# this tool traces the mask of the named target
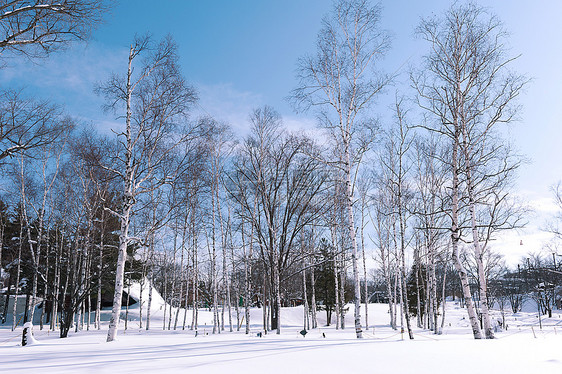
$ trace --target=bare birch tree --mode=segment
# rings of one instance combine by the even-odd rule
[[[376,96],[388,81],[387,77],[375,72],[375,64],[388,50],[390,43],[389,35],[380,28],[380,7],[371,5],[367,0],[340,0],[335,3],[332,13],[323,19],[321,29],[318,35],[316,55],[305,56],[298,61],[297,78],[299,82],[297,87],[292,93],[292,100],[298,110],[307,110],[312,106],[317,109],[322,125],[329,131],[341,153],[337,159],[331,164],[341,170],[345,188],[343,192],[346,199],[349,239],[351,244],[353,277],[355,292],[355,326],[357,339],[362,337],[360,310],[361,297],[357,243],[353,208],[354,200],[354,184],[355,172],[363,152],[372,139],[371,128],[366,113]],[[359,135],[362,131],[367,133]]]
[[[447,247],[444,238],[447,227],[446,221],[447,217],[446,213],[447,197],[445,189],[447,168],[438,161],[444,158],[443,150],[438,148],[437,137],[431,136],[427,140],[416,141],[414,159],[415,169],[416,201],[415,205],[416,229],[421,237],[421,245],[424,250],[427,264],[428,280],[427,310],[429,321],[429,327],[436,335],[440,332],[438,325],[437,271],[437,264],[442,247]]]
[[[413,196],[409,181],[410,166],[408,157],[413,140],[405,118],[406,112],[403,107],[402,99],[397,98],[395,106],[395,125],[386,134],[383,152],[379,158],[381,173],[384,188],[388,189],[391,204],[390,213],[393,217],[392,234],[396,249],[398,283],[401,291],[400,297],[403,308],[402,312],[410,339],[414,339],[409,316],[409,303],[407,295],[406,259],[406,249],[410,247],[412,231],[408,226]]]
[[[391,217],[391,198],[388,189],[383,179],[377,182],[377,191],[374,197],[374,219],[371,215],[371,221],[375,231],[375,238],[371,238],[372,242],[377,246],[379,250],[377,258],[380,260],[380,267],[383,279],[386,286],[386,295],[388,299],[390,323],[391,328],[397,330],[396,313],[396,305],[393,293],[393,269],[391,254],[391,226],[393,225]]]
[[[175,130],[190,106],[197,99],[194,90],[185,83],[178,66],[177,47],[169,37],[155,46],[151,45],[149,38],[136,38],[129,51],[127,72],[125,78],[115,75],[106,83],[98,87],[97,91],[106,97],[108,108],[115,110],[125,107],[125,128],[117,133],[121,149],[115,160],[115,166],[107,167],[123,182],[123,204],[118,212],[107,208],[112,214],[119,218],[121,226],[119,238],[119,254],[112,313],[107,341],[114,341],[119,323],[124,277],[124,269],[127,253],[127,248],[133,239],[129,233],[132,211],[138,196],[162,185],[169,180],[169,175],[156,175],[156,170],[164,165],[171,154],[176,151],[182,138]],[[146,58],[138,73],[134,73],[134,66],[138,58],[147,54]],[[159,176],[159,181],[152,180]]]
[[[513,103],[527,80],[508,70],[509,64],[515,59],[507,56],[505,44],[506,34],[500,21],[486,10],[473,3],[453,5],[442,17],[423,19],[417,30],[421,38],[429,43],[430,50],[424,59],[425,72],[412,74],[412,82],[418,93],[419,103],[432,117],[426,128],[439,133],[450,141],[452,149],[449,163],[452,171],[452,222],[451,226],[454,262],[460,277],[474,336],[477,340],[482,337],[472,302],[465,269],[459,260],[458,244],[461,237],[459,217],[459,199],[462,187],[466,194],[472,244],[478,268],[479,291],[483,322],[486,338],[494,338],[486,298],[487,288],[482,259],[483,255],[479,237],[475,177],[484,166],[478,154],[494,135],[499,124],[513,122],[519,108]],[[491,155],[497,155],[501,148],[491,147]]]
[[[95,0],[1,0],[0,5],[0,57],[6,52],[23,55],[31,58],[38,57],[43,57],[75,40],[84,40],[89,38],[92,32],[102,21],[102,16],[110,9],[111,1]]]
[[[0,93],[0,162],[19,153],[33,150],[50,144],[60,136],[65,130],[69,123],[68,121],[61,121],[61,110],[57,106],[52,104],[47,101],[37,101],[25,96],[22,91],[5,91]]]

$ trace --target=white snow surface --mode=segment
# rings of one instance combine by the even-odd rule
[[[181,309],[177,330],[162,330],[164,300],[154,292],[151,331],[138,328],[138,303],[129,310],[129,328],[124,332],[122,321],[116,342],[106,343],[107,321],[98,332],[91,323],[89,331],[70,332],[69,337],[60,340],[57,333],[40,330],[36,324],[33,331],[38,344],[21,347],[22,326],[11,332],[10,326],[0,326],[0,373],[126,373],[130,372],[191,373],[308,373],[346,373],[350,372],[375,373],[389,371],[393,373],[495,373],[538,373],[543,374],[562,373],[562,311],[555,311],[552,318],[542,317],[543,329],[539,329],[537,312],[506,313],[508,330],[495,333],[498,339],[475,341],[472,336],[466,311],[455,302],[447,302],[446,323],[442,335],[433,335],[431,331],[415,328],[415,338],[412,342],[388,326],[388,306],[384,304],[369,304],[369,319],[372,324],[360,340],[356,339],[353,324],[353,304],[348,307],[345,330],[336,330],[334,326],[326,326],[325,312],[318,313],[321,328],[310,330],[305,339],[298,333],[303,328],[303,307],[283,308],[281,312],[282,324],[281,336],[272,331],[260,338],[256,334],[261,331],[262,309],[252,308],[252,334],[244,334],[245,321],[236,332],[236,313],[232,307],[234,332],[229,332],[228,316],[225,312],[225,331],[212,335],[212,313],[207,310],[199,310],[199,334],[189,329],[192,311],[188,309],[186,329],[182,330],[183,314]],[[110,310],[104,310],[104,321],[109,319]],[[493,311],[494,319],[501,319],[499,311]],[[131,290],[131,295],[136,298],[140,289]],[[148,300],[143,293],[143,305]]]

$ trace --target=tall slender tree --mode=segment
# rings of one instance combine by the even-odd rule
[[[478,282],[483,324],[486,338],[494,338],[487,301],[487,286],[483,263],[483,254],[479,230],[477,176],[491,170],[483,158],[496,157],[503,152],[503,147],[498,143],[491,147],[487,146],[497,134],[497,125],[512,122],[517,114],[516,98],[526,82],[525,78],[510,71],[509,66],[514,59],[506,54],[506,34],[500,21],[487,10],[473,3],[455,4],[441,17],[437,16],[422,20],[417,30],[418,35],[429,43],[430,50],[424,59],[424,71],[412,75],[413,86],[417,89],[420,106],[433,116],[424,127],[440,134],[451,142],[451,157],[449,163],[452,174],[452,185],[451,226],[454,262],[460,277],[475,339],[482,337],[472,302],[465,270],[459,259],[458,248],[461,237],[459,215],[459,199],[465,198],[469,217],[472,246],[478,269]],[[503,172],[513,168],[509,165]],[[505,158],[507,166],[511,162]],[[483,154],[482,149],[488,150]]]
[[[380,7],[371,5],[367,0],[337,0],[332,12],[322,20],[322,27],[318,35],[316,55],[305,56],[298,61],[297,78],[299,82],[291,97],[297,110],[307,110],[312,106],[317,109],[321,123],[332,137],[340,153],[336,159],[329,164],[340,169],[343,182],[345,186],[343,192],[346,202],[348,235],[351,245],[351,254],[355,295],[355,326],[357,339],[362,337],[360,310],[361,295],[358,259],[358,249],[353,208],[354,201],[354,184],[356,171],[363,153],[373,140],[373,124],[368,119],[367,111],[374,101],[376,96],[388,82],[388,78],[383,74],[374,74],[376,61],[382,57],[390,46],[390,37],[380,26]]]
[[[127,72],[124,77],[115,75],[106,83],[98,87],[97,91],[107,99],[107,108],[115,110],[125,107],[125,127],[118,133],[119,152],[115,157],[115,164],[107,167],[123,182],[122,198],[123,202],[119,212],[107,207],[104,208],[120,220],[119,253],[112,313],[107,340],[111,342],[115,339],[119,322],[124,279],[124,270],[128,246],[134,238],[129,233],[132,211],[140,195],[163,185],[169,181],[171,175],[164,173],[157,173],[157,169],[164,167],[170,156],[176,151],[183,138],[176,130],[197,97],[193,89],[185,83],[178,66],[177,47],[169,36],[156,45],[152,45],[148,37],[135,39],[129,50]],[[134,66],[140,56],[146,57],[137,75],[134,71]]]

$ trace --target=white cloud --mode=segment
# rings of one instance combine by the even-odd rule
[[[527,226],[518,230],[510,230],[499,235],[494,241],[490,243],[490,247],[495,251],[504,254],[506,259],[507,264],[513,266],[530,253],[540,252],[555,239],[554,235],[546,231],[547,222],[553,219],[553,215],[558,210],[551,195],[543,195],[537,191],[525,190],[521,190],[514,194],[527,204],[533,211],[526,217],[528,222]]]
[[[119,49],[111,48],[95,43],[84,45],[77,45],[66,51],[55,54],[46,59],[31,61],[22,58],[10,61],[7,67],[0,70],[0,79],[3,83],[2,88],[24,89],[25,94],[37,99],[48,99],[57,104],[63,105],[67,113],[85,123],[91,123],[102,128],[106,127],[105,123],[113,118],[113,114],[104,114],[101,108],[104,100],[93,92],[96,83],[105,81],[113,72],[126,71],[127,61],[127,50],[123,48]]]
[[[22,58],[11,61],[5,69],[0,70],[0,75],[3,81],[9,84],[18,84],[31,87],[52,89],[83,92],[92,90],[94,84],[107,78],[110,73],[122,66],[126,69],[127,59],[126,48],[119,49],[109,48],[97,43],[92,43],[84,45],[78,45],[66,51],[51,55],[49,58],[31,61]]]
[[[298,132],[300,131],[312,137],[316,137],[322,134],[322,130],[317,127],[317,123],[314,118],[306,117],[299,117],[288,115],[283,118],[283,122],[286,128],[291,131]]]
[[[202,84],[196,84],[196,88],[199,92],[200,101],[193,113],[193,117],[209,115],[216,119],[228,122],[232,127],[235,133],[240,136],[244,136],[248,134],[249,126],[249,116],[254,109],[267,104],[262,96],[257,93],[237,90],[233,85],[229,83],[210,85]],[[306,117],[298,117],[281,113],[283,124],[289,131],[302,131],[308,135],[314,137],[318,137],[322,131],[316,128],[316,122],[314,118]]]
[[[194,116],[203,116],[208,115],[220,121],[227,121],[232,127],[236,134],[245,135],[248,129],[248,117],[252,110],[257,107],[263,105],[261,95],[255,93],[240,91],[234,88],[232,84],[225,84],[208,85],[202,84],[195,84],[196,88],[199,92],[200,101],[194,111]]]
[[[494,241],[489,244],[493,251],[501,253],[505,256],[506,262],[511,267],[515,266],[522,258],[527,257],[531,253],[535,253],[543,251],[546,245],[554,239],[553,234],[546,232],[535,226],[529,226],[520,230],[507,232],[501,235]]]

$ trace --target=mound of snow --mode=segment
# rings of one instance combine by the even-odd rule
[[[124,289],[125,292],[129,292],[129,296],[138,302],[130,307],[130,309],[135,309],[140,307],[141,295],[141,286],[140,282],[134,282],[129,286]],[[152,294],[151,309],[151,313],[156,313],[163,309],[164,305],[166,305],[165,301],[156,289],[152,285]],[[144,282],[144,286],[142,288],[142,302],[143,310],[147,309],[149,297],[149,292],[151,285],[149,281],[145,278]]]

